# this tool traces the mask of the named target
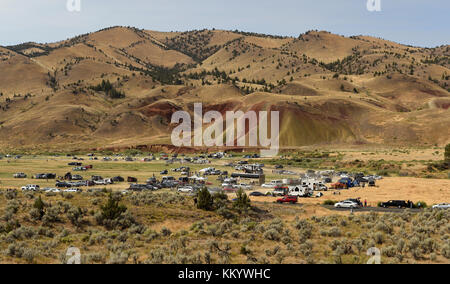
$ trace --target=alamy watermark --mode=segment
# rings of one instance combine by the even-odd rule
[[[366,252],[367,256],[371,256],[370,257],[368,261],[367,264],[381,264],[381,253],[380,249],[376,248],[377,247],[373,247],[369,249],[368,248],[367,254]]]
[[[192,128],[192,119],[190,114],[185,111],[177,111],[172,115],[171,124],[180,124],[172,130],[171,140],[173,145],[179,147],[189,147],[193,146],[198,147],[225,147],[253,147],[270,148],[261,150],[261,156],[266,157],[272,157],[278,155],[279,145],[279,131],[280,133],[279,111],[270,111],[270,124],[268,123],[268,111],[260,111],[258,114],[254,111],[249,111],[245,113],[241,111],[227,111],[225,120],[220,112],[216,111],[209,111],[203,115],[203,107],[201,103],[196,103],[194,106],[193,131]],[[209,126],[204,130],[202,129],[205,124]],[[248,138],[248,145],[245,144]],[[268,134],[270,129],[270,139]],[[226,122],[224,129],[224,121]]]
[[[80,249],[79,249],[75,247],[69,247],[67,250],[66,255],[67,259],[66,264],[81,264],[81,254]]]
[[[370,12],[381,12],[381,0],[367,0],[367,10]]]
[[[81,12],[81,0],[67,0],[66,5],[66,7],[67,11],[72,12]]]

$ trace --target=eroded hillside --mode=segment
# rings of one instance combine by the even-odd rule
[[[225,110],[279,110],[281,119],[281,146],[288,147],[328,143],[351,144],[358,143],[404,145],[444,144],[450,141],[449,127],[450,123],[450,47],[417,48],[366,36],[344,37],[326,32],[311,31],[296,38],[271,36],[234,31],[208,30],[184,32],[157,32],[125,27],[113,27],[60,42],[49,44],[30,43],[0,48],[0,145],[4,148],[68,149],[91,148],[109,148],[170,143],[171,115],[175,110],[187,110],[191,112],[194,103],[203,102],[205,109]]]

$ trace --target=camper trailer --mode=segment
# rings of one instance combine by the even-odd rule
[[[288,195],[290,196],[305,197],[311,197],[313,194],[313,192],[309,187],[305,186],[290,186],[289,189]]]

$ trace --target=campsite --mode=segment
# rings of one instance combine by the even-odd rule
[[[164,153],[137,155],[133,158],[118,154],[110,157],[76,156],[26,156],[19,160],[6,159],[0,160],[2,171],[0,175],[0,189],[20,188],[28,183],[38,183],[41,188],[100,187],[114,191],[126,191],[132,186],[139,189],[139,183],[160,190],[171,191],[181,186],[193,185],[198,189],[202,187],[223,189],[232,195],[240,189],[249,192],[259,192],[264,196],[250,197],[259,202],[274,202],[274,197],[288,195],[290,190],[296,195],[303,191],[301,203],[312,204],[322,204],[324,200],[333,200],[349,198],[358,198],[366,201],[375,207],[378,203],[393,199],[422,201],[429,205],[449,201],[450,180],[443,178],[423,178],[414,173],[410,176],[393,175],[381,176],[373,172],[365,174],[360,171],[316,170],[301,168],[294,166],[286,166],[280,171],[277,165],[263,164],[267,159],[257,158],[253,160],[252,155],[231,154],[227,156],[223,153],[207,155],[168,155]],[[341,160],[345,161],[349,155],[354,155],[353,151],[347,151]],[[413,155],[409,155],[412,160],[419,153],[424,155],[426,151],[419,151]],[[83,172],[79,173],[78,168],[84,168]],[[84,162],[72,162],[79,159]],[[404,164],[411,162],[405,159]],[[403,158],[409,159],[405,153]],[[439,160],[438,156],[432,158]]]
[[[202,154],[144,153],[117,153],[30,155],[24,154],[21,159],[5,158],[0,160],[0,212],[4,221],[0,227],[2,241],[0,259],[4,262],[44,263],[59,263],[65,259],[58,255],[71,245],[84,247],[85,263],[326,263],[364,263],[368,259],[355,243],[346,251],[341,251],[348,237],[382,247],[387,263],[448,263],[450,251],[443,236],[448,236],[448,222],[438,222],[424,235],[417,235],[418,244],[398,252],[393,249],[402,233],[408,231],[412,238],[419,228],[415,220],[448,220],[448,211],[431,208],[444,208],[450,199],[450,180],[438,172],[426,173],[429,163],[438,163],[442,157],[435,155],[436,149],[382,150],[322,150],[328,155],[309,150],[287,152],[278,159],[261,158],[255,155],[235,152]],[[408,175],[391,172],[344,167],[338,168],[326,166],[331,162],[342,165],[354,163],[353,156],[359,156],[359,163],[370,165],[378,157],[391,157],[383,162],[411,168]],[[100,213],[112,197],[128,209],[113,221],[103,221]],[[299,156],[307,156],[311,158],[306,167],[295,164]],[[167,241],[174,246],[182,245],[184,254],[180,254],[167,247]],[[200,207],[204,194],[212,196],[211,204]],[[37,216],[36,203],[43,199],[44,209]],[[185,242],[191,239],[200,239],[208,245]],[[103,250],[104,242],[116,245]],[[297,241],[296,228],[304,235]],[[382,208],[389,202],[394,201],[394,207]],[[74,171],[74,167],[85,167],[85,171]],[[425,241],[432,242],[431,248],[426,248]],[[48,253],[42,254],[42,247],[47,247]],[[404,246],[412,246],[409,239]],[[397,204],[407,204],[397,209]]]

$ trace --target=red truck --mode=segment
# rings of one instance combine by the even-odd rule
[[[298,201],[298,197],[296,196],[286,196],[277,200],[277,203],[287,203],[296,204]]]

